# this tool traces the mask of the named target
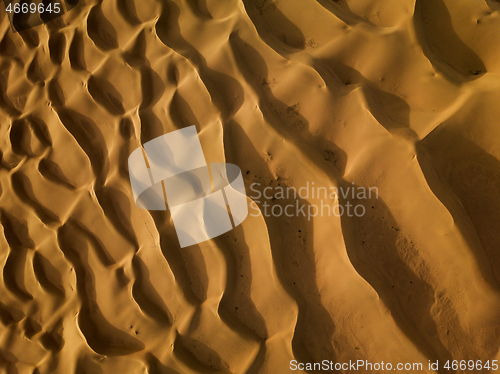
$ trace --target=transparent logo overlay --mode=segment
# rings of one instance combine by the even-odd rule
[[[131,185],[135,201],[139,208],[150,210],[166,210],[168,206],[182,248],[203,242],[223,234],[242,223],[248,215],[248,206],[242,174],[238,166],[232,164],[218,163],[207,163],[194,125],[158,137],[146,143],[132,152],[128,161]]]

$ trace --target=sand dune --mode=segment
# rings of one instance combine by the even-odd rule
[[[0,36],[0,259],[0,366],[5,373],[288,373],[292,362],[317,363],[326,360],[340,364],[358,360],[391,363],[394,370],[362,369],[357,372],[396,372],[397,363],[423,363],[422,369],[398,372],[491,372],[483,368],[444,370],[447,360],[500,361],[500,219],[500,108],[500,3],[495,0],[316,0],[160,0],[68,0],[66,14],[17,33],[2,4]],[[147,211],[134,204],[127,161],[132,151],[162,134],[195,125],[208,163],[233,163],[241,168],[251,213],[239,227],[215,239],[181,249],[169,211]],[[276,197],[275,192],[286,189],[342,191],[373,188],[378,194],[367,197],[340,193],[337,199],[317,195]],[[326,204],[363,206],[363,214],[307,214]],[[293,214],[272,214],[291,207]],[[438,371],[427,364],[438,361]],[[273,207],[267,215],[263,203]]]

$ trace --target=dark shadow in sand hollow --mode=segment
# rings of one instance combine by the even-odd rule
[[[435,303],[434,289],[419,276],[408,264],[419,260],[418,246],[399,227],[397,222],[382,199],[375,192],[369,199],[353,199],[349,192],[347,198],[339,196],[339,204],[345,207],[347,202],[353,205],[361,205],[365,207],[365,215],[359,217],[352,213],[350,218],[345,211],[341,219],[347,253],[351,262],[358,273],[362,277],[370,284],[390,311],[395,323],[408,338],[429,360],[438,360],[445,362],[453,357],[439,338],[437,325],[433,318],[431,311]],[[360,186],[344,181],[340,187],[344,191],[353,191],[347,188],[354,188],[356,192]]]
[[[456,33],[454,29],[450,13],[446,5],[443,0],[416,0],[415,4],[414,19],[414,23],[417,37],[425,55],[436,69],[442,73],[451,80],[457,82],[472,80],[476,79],[487,71],[485,65],[478,55],[463,42]]]
[[[333,338],[335,327],[330,315],[322,303],[315,277],[315,259],[312,239],[314,232],[312,222],[301,216],[286,219],[272,216],[264,218],[268,229],[273,261],[276,267],[277,275],[283,287],[297,302],[299,309],[298,319],[292,343],[294,353],[301,362],[319,362],[325,359],[335,361],[335,355],[333,345]],[[275,180],[266,163],[243,130],[237,123],[233,122],[230,126],[226,127],[224,135],[224,143],[231,144],[238,149],[246,149],[245,158],[228,158],[228,162],[233,162],[241,167],[247,187],[253,182],[260,183],[259,189],[270,186],[276,187],[281,182]],[[294,200],[282,199],[276,204],[295,204]],[[299,199],[299,203],[308,209],[309,203],[303,199]],[[255,364],[253,373],[257,373],[259,365]],[[265,170],[262,174],[254,174],[256,170]],[[252,174],[246,174],[244,170],[252,170]],[[256,359],[264,360],[259,355]]]
[[[485,279],[496,289],[500,290],[500,236],[498,236],[500,203],[500,161],[488,153],[457,131],[443,124],[430,133],[417,145],[418,159],[427,182],[432,191],[436,196],[446,207],[452,216],[457,226],[467,240]]]

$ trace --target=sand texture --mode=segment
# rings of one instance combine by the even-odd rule
[[[436,372],[427,368],[428,360],[500,360],[500,3],[496,0],[84,0],[58,19],[16,33],[0,3],[0,372],[26,374],[289,373],[291,360],[306,362],[363,360],[397,363],[425,363],[422,373]],[[132,151],[160,135],[195,124],[207,162],[232,163],[241,167],[250,206],[258,199],[250,189],[276,191],[278,187],[377,188],[379,196],[361,201],[367,212],[361,216],[250,215],[239,227],[212,240],[181,249],[169,211],[148,211],[137,207],[132,194],[127,160]],[[308,207],[322,204],[318,196],[269,200],[282,207],[297,202]],[[341,204],[360,200],[349,195],[338,197]]]

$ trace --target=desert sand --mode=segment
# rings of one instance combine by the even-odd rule
[[[447,371],[442,368],[447,360],[500,360],[500,3],[495,0],[84,0],[60,17],[17,33],[0,3],[0,225],[0,368],[4,373],[122,373],[293,373],[290,363],[368,361],[372,363],[423,363],[422,371],[361,369],[356,372],[490,372],[486,369]],[[208,162],[227,162],[240,166],[248,194],[247,203],[264,209],[251,189],[276,191],[278,187],[377,188],[378,196],[362,200],[364,215],[280,215],[250,214],[239,227],[215,239],[181,249],[169,211],[147,211],[135,205],[126,162],[132,151],[161,134],[195,125]],[[320,206],[324,197],[271,199],[273,205]],[[350,195],[337,198],[340,204],[358,201]],[[440,362],[439,370],[428,369],[428,362]]]

